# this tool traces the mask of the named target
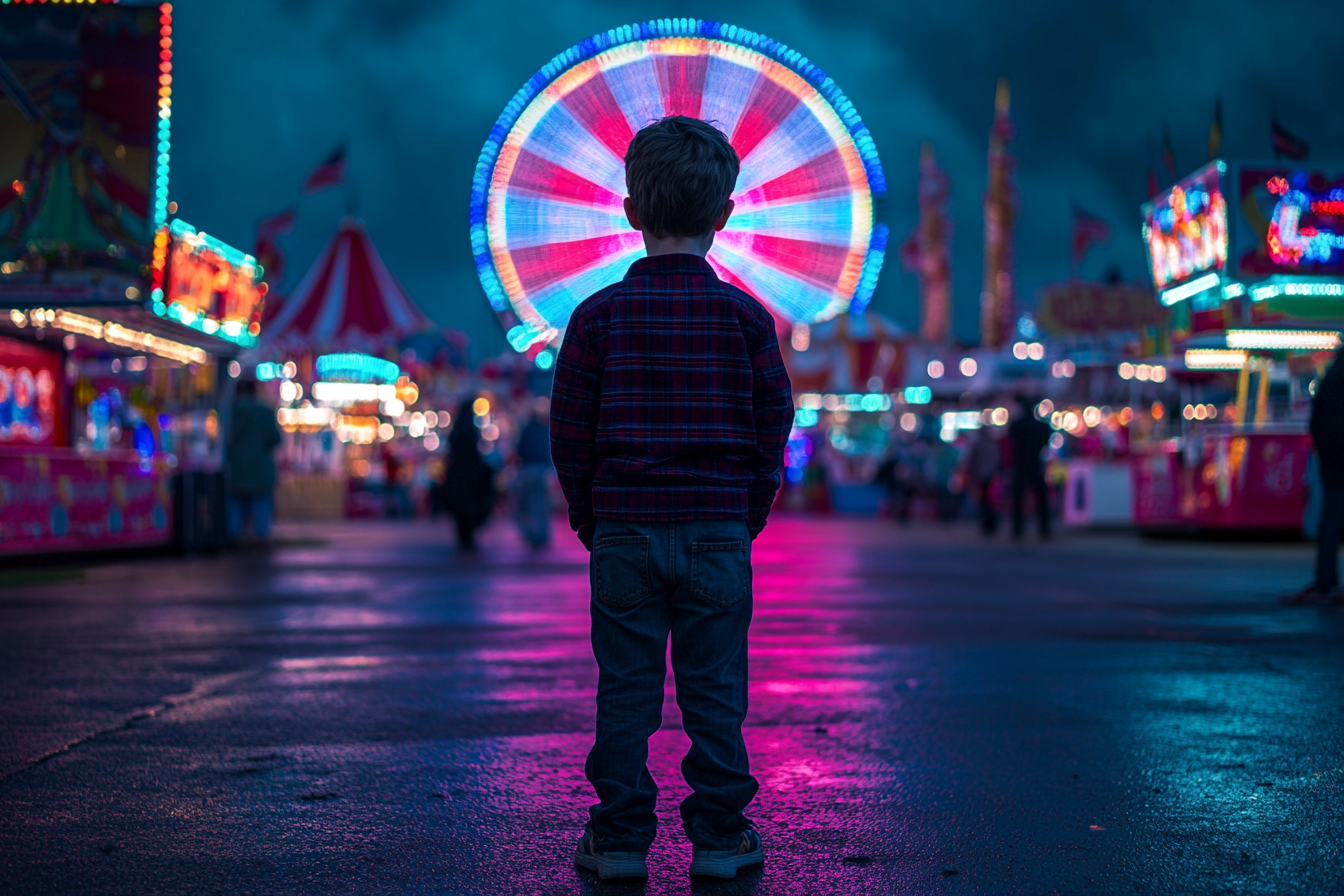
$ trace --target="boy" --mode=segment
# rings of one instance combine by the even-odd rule
[[[622,281],[589,297],[572,314],[556,367],[552,409],[552,455],[570,510],[570,522],[590,552],[592,643],[599,670],[596,741],[584,769],[598,796],[576,853],[576,863],[607,878],[647,876],[645,856],[655,836],[657,787],[646,767],[649,737],[660,727],[668,636],[683,725],[693,744],[681,767],[693,793],[681,805],[683,827],[694,848],[690,874],[726,878],[763,861],[762,841],[742,812],[757,791],[740,729],[747,710],[747,634],[752,611],[750,544],[766,524],[792,419],[791,391],[769,312],[745,292],[721,281],[704,257],[731,214],[740,160],[725,136],[704,121],[673,115],[639,131],[627,150],[625,211],[631,226],[643,234],[648,256],[633,263]]]

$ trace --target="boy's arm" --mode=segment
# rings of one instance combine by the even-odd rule
[[[790,382],[780,353],[772,319],[767,316],[763,326],[758,329],[752,351],[753,391],[753,413],[756,431],[757,449],[753,464],[754,476],[748,490],[748,527],[753,539],[762,531],[780,483],[780,470],[787,441],[793,422],[793,405]]]
[[[561,486],[569,507],[570,524],[586,547],[591,550],[595,519],[592,512],[591,487],[596,468],[596,433],[601,392],[601,363],[587,341],[580,315],[576,313],[571,320],[557,361],[552,390],[551,421],[551,454]]]

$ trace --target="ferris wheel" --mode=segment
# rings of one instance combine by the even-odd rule
[[[886,247],[887,228],[875,220],[875,199],[885,194],[885,181],[871,136],[855,110],[832,80],[802,55],[762,35],[721,23],[690,19],[663,19],[599,33],[555,57],[514,96],[494,127],[477,163],[472,192],[471,237],[478,273],[492,308],[507,315],[510,342],[517,350],[559,341],[572,310],[592,293],[622,278],[631,263],[645,254],[641,234],[630,228],[621,206],[626,192],[623,157],[636,130],[662,117],[679,114],[709,120],[729,137],[741,160],[734,213],[707,257],[720,277],[752,294],[778,315],[796,324],[825,320],[848,309],[862,310],[872,296]]]

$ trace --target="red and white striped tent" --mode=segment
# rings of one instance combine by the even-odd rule
[[[283,301],[274,317],[263,326],[262,353],[311,354],[334,352],[361,352],[379,355],[396,348],[397,342],[406,335],[435,326],[417,307],[387,268],[360,220],[346,218],[294,291]]]

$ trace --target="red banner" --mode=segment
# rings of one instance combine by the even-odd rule
[[[32,451],[0,448],[0,554],[138,546],[165,544],[171,540],[171,491],[168,473],[130,453],[84,456],[67,449]]]

